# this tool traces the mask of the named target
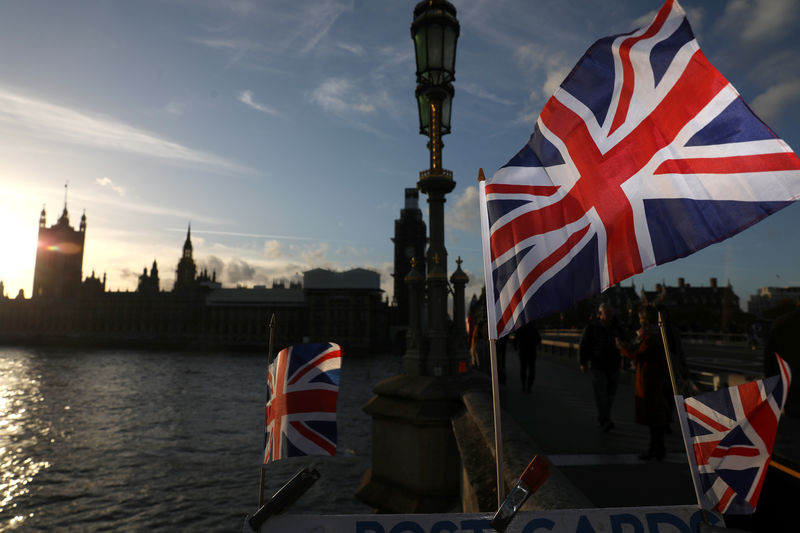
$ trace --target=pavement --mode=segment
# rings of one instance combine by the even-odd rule
[[[661,461],[642,461],[637,456],[649,447],[649,429],[634,422],[634,391],[632,373],[624,373],[612,409],[613,429],[605,433],[598,425],[590,373],[580,373],[576,360],[554,355],[540,354],[537,359],[535,381],[530,393],[523,393],[519,377],[519,363],[516,351],[509,345],[506,357],[506,382],[502,388],[503,408],[525,429],[553,464],[598,507],[618,507],[695,504],[697,501],[677,420],[671,424],[673,433],[666,435],[667,456]]]

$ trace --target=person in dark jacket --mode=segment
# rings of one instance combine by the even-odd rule
[[[609,431],[615,427],[611,419],[611,410],[620,379],[621,356],[616,344],[616,339],[625,337],[622,329],[613,317],[612,310],[607,304],[603,303],[598,307],[597,318],[591,321],[583,330],[579,346],[580,371],[585,372],[591,368],[593,389],[598,412],[598,420],[600,427],[603,431]]]
[[[628,345],[617,340],[618,346],[625,357],[630,359],[636,364],[635,395],[635,421],[650,428],[650,441],[648,450],[638,456],[641,460],[663,459],[666,454],[664,436],[667,419],[667,404],[663,389],[668,379],[668,372],[663,342],[656,326],[656,310],[650,306],[645,306],[639,312],[641,329],[637,332],[637,342]]]
[[[522,326],[514,335],[513,346],[517,349],[520,363],[520,375],[523,392],[530,393],[535,377],[535,366],[536,362],[537,348],[541,343],[541,337],[533,322],[531,321]]]

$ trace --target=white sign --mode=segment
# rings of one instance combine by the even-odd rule
[[[643,507],[563,510],[517,513],[507,529],[508,533],[698,533],[703,513],[695,506],[661,506],[657,507]],[[490,526],[494,513],[477,513],[473,514],[345,515],[281,515],[270,518],[263,526],[262,533],[488,533],[496,531]],[[707,513],[712,525],[722,525],[722,518],[712,513]]]

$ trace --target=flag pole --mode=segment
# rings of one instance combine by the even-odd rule
[[[494,430],[496,457],[497,495],[498,509],[501,507],[505,498],[505,489],[503,472],[502,467],[503,462],[502,451],[502,437],[500,411],[498,370],[498,366],[496,351],[496,339],[490,339],[490,352],[492,393],[494,424]]]
[[[267,372],[269,372],[269,366],[271,365],[274,342],[274,333],[276,321],[275,313],[273,313],[268,324],[269,330],[268,360]],[[262,462],[260,470],[260,476],[258,506],[260,509],[264,504],[265,473],[264,469],[263,458],[262,458]]]
[[[678,394],[676,381],[671,359],[666,328],[661,312],[658,312],[658,326],[660,330],[666,359],[675,403],[682,436],[698,505],[701,511],[704,522],[710,523],[706,511],[703,506],[702,502],[698,467],[690,443],[687,439],[688,429],[688,422],[685,412],[684,400],[682,395]]]
[[[499,385],[496,348],[496,339],[492,339],[492,330],[490,326],[493,315],[490,303],[490,289],[489,264],[485,263],[484,272],[487,290],[486,305],[486,311],[487,337],[489,338],[490,366],[494,423],[495,448],[496,462],[497,494],[498,510],[502,507],[505,497],[505,489],[503,472],[501,417],[500,412]],[[482,234],[484,238],[484,252],[487,253],[485,240],[488,234],[488,224],[485,209],[481,206],[481,218]],[[478,181],[481,194],[483,194],[483,185],[486,179],[482,168],[479,168]]]

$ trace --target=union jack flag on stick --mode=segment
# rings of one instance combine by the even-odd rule
[[[337,440],[336,409],[341,367],[341,348],[333,343],[298,345],[281,350],[269,368],[266,401],[266,428],[263,464],[287,457],[311,455],[335,455]]]
[[[732,85],[712,66],[700,50],[682,8],[676,1],[667,0],[650,25],[627,34],[600,39],[587,51],[542,110],[528,144],[488,180],[481,182],[481,217],[491,339],[505,336],[527,321],[559,311],[651,267],[683,257],[741,231],[800,197],[800,159],[746,105]]]
[[[779,375],[712,392],[701,394],[684,400],[680,395],[676,397],[680,419],[699,502],[704,509],[733,514],[750,514],[755,512],[770,460],[781,412],[786,400],[791,380],[791,368],[776,354],[780,370]]]

